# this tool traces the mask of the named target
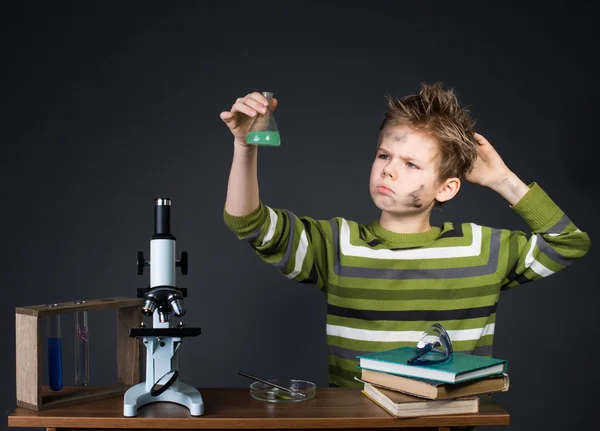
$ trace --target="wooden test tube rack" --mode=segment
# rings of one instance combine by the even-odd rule
[[[143,303],[143,298],[123,298],[119,297],[52,304],[51,308],[46,304],[16,308],[16,397],[18,406],[38,411],[122,395],[131,386],[141,382],[141,370],[145,352],[139,340],[129,336],[129,328],[140,327],[142,319],[141,307]],[[42,386],[42,342],[47,339],[42,334],[42,318],[53,315],[87,311],[96,311],[117,308],[117,383],[100,386],[79,386],[65,387],[58,391],[52,391],[46,386]]]

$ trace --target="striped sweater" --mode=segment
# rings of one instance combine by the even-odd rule
[[[376,221],[362,224],[339,218],[320,220],[296,216],[291,211],[269,208],[261,203],[255,211],[245,216],[235,217],[224,211],[225,224],[241,239],[247,241],[264,261],[273,265],[289,279],[317,285],[326,297],[327,305],[326,326],[330,383],[340,386],[361,386],[353,378],[359,375],[357,355],[415,344],[428,325],[438,321],[448,330],[455,351],[491,356],[499,292],[553,274],[586,254],[590,244],[589,236],[578,229],[537,183],[531,183],[529,192],[512,208],[523,217],[533,233],[528,235],[522,232],[485,227],[473,223],[455,224],[447,222],[424,233],[400,234],[386,230]]]

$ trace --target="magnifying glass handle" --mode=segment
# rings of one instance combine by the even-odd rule
[[[441,345],[439,341],[434,342],[436,343],[429,343],[414,356],[407,361],[408,366],[409,365],[413,365],[416,360],[430,351],[435,348],[440,346]]]

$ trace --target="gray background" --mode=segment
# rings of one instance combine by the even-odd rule
[[[266,377],[300,377],[326,387],[325,302],[316,287],[293,283],[262,262],[223,225],[222,214],[232,153],[232,138],[218,114],[249,91],[273,91],[280,101],[276,117],[282,136],[281,148],[260,149],[259,174],[263,202],[317,218],[344,217],[366,223],[379,215],[368,194],[368,177],[386,93],[400,95],[418,92],[419,83],[439,80],[454,88],[477,120],[477,131],[489,138],[506,162],[525,182],[538,181],[580,228],[596,239],[597,178],[592,150],[597,118],[597,47],[591,43],[593,18],[591,7],[564,2],[539,6],[522,3],[495,5],[453,2],[324,2],[320,4],[272,2],[6,2],[2,14],[2,255],[3,297],[0,316],[5,333],[1,402],[6,415],[15,408],[14,306],[135,295],[137,287],[146,287],[150,276],[137,277],[135,263],[137,249],[149,253],[154,197],[173,198],[172,228],[179,249],[190,252],[190,274],[177,282],[189,290],[185,323],[202,327],[202,336],[186,340],[180,351],[181,380],[200,387],[244,387],[251,382],[235,373],[240,369]],[[511,430],[594,428],[596,400],[586,397],[600,383],[594,362],[598,343],[593,341],[598,292],[593,270],[599,256],[594,246],[586,258],[559,274],[501,295],[493,355],[510,361],[511,391],[495,396],[511,415]],[[433,223],[470,221],[488,226],[527,230],[527,226],[494,191],[466,184],[456,198],[433,216]],[[98,384],[113,382],[116,374],[114,313],[90,314],[92,382]],[[72,320],[64,318],[65,384],[72,383]]]

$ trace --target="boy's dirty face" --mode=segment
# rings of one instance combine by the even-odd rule
[[[384,211],[400,215],[422,212],[432,207],[440,185],[437,179],[437,171],[435,159],[438,154],[438,147],[435,141],[422,134],[414,132],[406,126],[395,126],[384,131],[372,167],[370,179],[370,192],[376,206]]]

